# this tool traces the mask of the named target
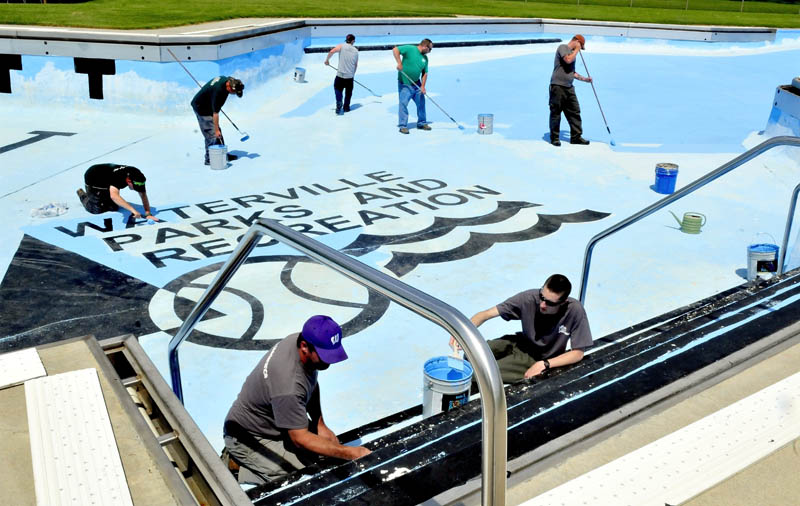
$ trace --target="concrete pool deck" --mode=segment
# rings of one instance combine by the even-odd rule
[[[787,30],[774,42],[716,44],[589,37],[587,58],[618,146],[612,149],[589,87],[578,87],[590,147],[546,144],[546,84],[555,46],[436,50],[431,56],[430,94],[468,129],[460,131],[431,104],[427,105],[435,130],[400,138],[396,130],[396,91],[390,55],[363,52],[357,79],[383,96],[377,98],[357,88],[354,112],[340,119],[332,113],[331,71],[320,64],[325,56],[294,53],[277,63],[266,82],[249,87],[241,101],[231,97],[225,107],[240,127],[252,135],[249,143],[237,143],[235,131],[222,122],[232,150],[243,156],[225,171],[211,172],[198,163],[202,147],[188,103],[194,84],[178,69],[168,79],[186,99],[163,113],[122,107],[114,97],[132,83],[143,90],[140,99],[148,107],[159,102],[160,87],[136,72],[105,78],[106,103],[85,101],[85,76],[73,76],[61,66],[29,60],[40,71],[11,76],[14,92],[0,103],[17,121],[0,127],[9,143],[25,141],[36,131],[63,132],[0,154],[5,174],[0,210],[11,217],[2,227],[3,303],[16,312],[25,299],[28,313],[3,322],[2,344],[16,346],[58,335],[135,333],[165,374],[167,340],[255,212],[309,228],[328,244],[344,249],[363,233],[388,238],[418,233],[439,218],[463,220],[449,235],[424,242],[384,246],[358,258],[471,314],[541,282],[551,271],[565,272],[577,286],[583,247],[593,234],[661,197],[650,190],[655,163],[668,161],[680,164],[679,187],[725,162],[761,140],[775,86],[791,81],[782,65],[800,55],[800,33]],[[294,330],[307,311],[331,313],[357,330],[344,341],[353,360],[326,373],[323,398],[328,422],[339,432],[420,402],[421,360],[448,351],[441,330],[392,306],[370,319],[368,293],[312,265],[297,261],[290,250],[271,247],[235,279],[229,297],[217,302],[215,318],[198,327],[197,339],[182,348],[187,407],[214,446],[219,447],[221,419],[247,373],[268,343]],[[699,237],[679,233],[670,215],[652,217],[623,238],[598,250],[586,308],[596,337],[744,282],[745,248],[759,232],[781,235],[790,189],[796,182],[796,158],[776,152],[674,209],[703,211],[710,219]],[[73,196],[88,165],[109,161],[137,165],[147,174],[149,197],[167,223],[127,229],[122,215],[89,216]],[[565,223],[547,236],[523,234],[546,216],[565,216],[586,210],[612,214],[606,218]],[[31,218],[30,210],[53,201],[69,202],[68,214],[54,218]],[[495,113],[495,134],[477,136],[476,115],[485,112]],[[499,322],[480,328],[488,339],[515,326]],[[37,85],[57,76],[66,87],[43,94]],[[502,216],[504,221],[469,227],[469,221],[487,215]],[[307,68],[305,84],[291,81],[294,66]],[[201,80],[212,76],[202,62],[189,65]],[[380,387],[364,396],[363,378]]]

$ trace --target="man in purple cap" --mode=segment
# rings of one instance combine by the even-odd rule
[[[318,371],[327,369],[330,365],[348,359],[341,342],[342,334],[340,326],[328,316],[318,315],[310,318],[305,322],[301,333],[290,334],[271,349],[259,362],[249,375],[226,417],[224,425],[225,450],[222,458],[228,457],[240,467],[238,477],[240,483],[262,484],[276,480],[295,470],[302,469],[323,455],[352,461],[372,452],[363,446],[346,446],[341,444],[336,436],[324,423],[320,402],[320,390],[317,380]]]

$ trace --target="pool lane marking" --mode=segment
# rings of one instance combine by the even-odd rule
[[[52,174],[44,177],[34,182],[0,196],[0,200],[44,181],[52,178],[77,167],[99,159],[110,154],[139,143],[154,136],[150,135],[116,148],[92,158],[84,161]]]

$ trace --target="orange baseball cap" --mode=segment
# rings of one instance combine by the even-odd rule
[[[578,34],[573,37],[573,40],[575,40],[579,41],[581,45],[581,49],[584,49],[586,41],[583,35]]]

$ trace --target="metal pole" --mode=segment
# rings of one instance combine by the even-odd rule
[[[790,204],[786,222],[784,235],[780,252],[777,275],[781,275],[783,273],[785,257],[794,216],[799,192],[800,194],[800,183],[794,188]]]
[[[473,366],[481,396],[482,410],[482,505],[487,506],[501,506],[505,504],[507,457],[507,418],[505,393],[497,364],[487,344],[477,329],[468,318],[451,306],[406,284],[273,220],[259,219],[251,227],[196,305],[169,345],[169,360],[174,392],[182,400],[177,348],[188,335],[219,293],[251,252],[261,235],[266,234],[292,247],[360,284],[378,292],[419,315],[439,325],[456,338]]]
[[[800,147],[800,137],[780,136],[769,139],[754,147],[711,172],[697,179],[685,187],[643,209],[594,236],[586,245],[580,291],[580,302],[585,306],[586,293],[588,286],[588,277],[593,249],[597,242],[646,217],[713,181],[770,149],[779,146],[789,146]]]
[[[238,269],[246,260],[252,249],[256,246],[261,235],[257,230],[251,227],[242,239],[194,307],[176,334],[170,341],[168,347],[168,357],[173,391],[182,404],[183,402],[182,387],[178,351],[178,347],[186,338],[211,306],[213,302]]]

